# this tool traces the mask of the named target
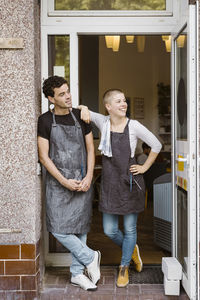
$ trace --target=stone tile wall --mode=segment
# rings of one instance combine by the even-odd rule
[[[39,268],[40,250],[39,243],[41,232],[41,178],[37,174],[37,164],[38,160],[37,149],[37,118],[40,113],[41,104],[40,45],[40,14],[39,1],[35,0],[27,0],[13,1],[1,0],[0,9],[0,26],[1,30],[0,35],[1,38],[23,38],[23,49],[0,49],[0,117],[1,121],[0,130],[0,142],[1,146],[0,163],[0,276],[0,299],[26,299],[30,300],[35,297],[39,289],[40,273]]]

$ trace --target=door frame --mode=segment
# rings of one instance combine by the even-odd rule
[[[199,291],[199,147],[198,143],[199,139],[199,104],[198,102],[199,98],[198,86],[199,82],[198,75],[198,18],[198,1],[195,5],[190,5],[188,11],[188,15],[183,16],[179,25],[173,30],[172,35],[171,75],[172,97],[172,147],[173,151],[172,155],[173,197],[173,256],[176,257],[177,251],[177,229],[176,216],[177,212],[176,181],[176,167],[177,159],[175,133],[176,122],[175,118],[176,114],[175,110],[176,106],[176,94],[175,96],[176,78],[175,70],[176,62],[176,53],[175,45],[176,39],[185,27],[187,26],[188,39],[187,50],[187,64],[188,68],[187,75],[188,80],[187,87],[187,96],[189,105],[188,108],[188,132],[187,136],[189,153],[185,159],[188,166],[188,176],[190,184],[187,190],[188,192],[188,262],[188,275],[189,281],[184,271],[182,277],[182,284],[191,299],[197,299]],[[194,128],[194,123],[195,125],[195,131]]]
[[[157,12],[146,14],[144,12],[125,16],[119,14],[112,18],[108,16],[100,14],[99,18],[94,18],[90,16],[72,16],[68,17],[57,14],[51,14],[48,9],[48,0],[42,0],[41,5],[41,58],[42,80],[48,77],[48,45],[47,41],[48,35],[70,35],[70,87],[73,98],[73,105],[76,106],[79,102],[79,92],[78,85],[79,87],[78,64],[78,35],[91,35],[120,34],[124,35],[129,34],[139,35],[171,34],[176,26],[178,26],[179,20],[179,0],[173,0],[173,13],[171,14],[167,13],[162,15]],[[196,263],[197,261],[196,269],[197,287],[199,283],[199,266],[198,262],[199,244],[199,231],[198,227],[199,221],[199,205],[197,200],[196,207],[196,232],[195,236],[196,240]],[[42,94],[42,114],[48,110],[48,103]],[[172,255],[175,256],[175,235],[173,229],[173,244]],[[197,189],[197,195],[199,195],[199,189],[198,185],[199,181],[199,176],[197,171],[196,183]],[[63,259],[66,254],[61,254],[59,259]],[[199,133],[197,129],[196,138],[199,138]],[[174,150],[174,142],[172,138],[172,147]],[[173,108],[174,102],[172,105],[172,114],[174,114]],[[199,124],[198,115],[197,118],[197,124]],[[69,256],[66,261],[70,262]],[[199,153],[199,149],[197,149],[197,153]],[[174,175],[174,167],[172,171]]]

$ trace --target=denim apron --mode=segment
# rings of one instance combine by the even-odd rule
[[[129,137],[128,121],[123,133],[111,132],[111,137],[112,157],[102,156],[102,166],[101,193],[101,197],[99,206],[99,210],[105,213],[113,214],[124,215],[132,213],[138,213],[144,210],[145,200],[145,186],[143,177],[141,174],[133,176],[129,169],[131,164],[137,164],[135,157],[131,158],[131,153]]]
[[[46,216],[47,230],[50,232],[64,234],[81,234],[89,232],[91,218],[92,206],[92,187],[86,192],[71,191],[63,186],[52,176],[46,171]],[[85,145],[82,130],[80,125],[71,111],[71,115],[75,123],[75,126],[56,124],[54,113],[53,115],[53,121],[51,131],[49,156],[57,168],[65,178],[70,179],[82,180],[86,176],[87,168],[87,159]]]

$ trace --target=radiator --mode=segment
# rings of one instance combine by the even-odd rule
[[[167,178],[165,175],[161,176],[154,181],[153,190],[154,212],[154,240],[155,244],[168,251],[171,252],[172,226],[172,186],[171,182],[167,182],[162,183],[162,178],[163,178],[165,182]]]

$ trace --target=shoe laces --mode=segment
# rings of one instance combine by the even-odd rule
[[[125,275],[125,271],[129,268],[126,266],[121,266],[120,269],[120,276],[124,277]]]

